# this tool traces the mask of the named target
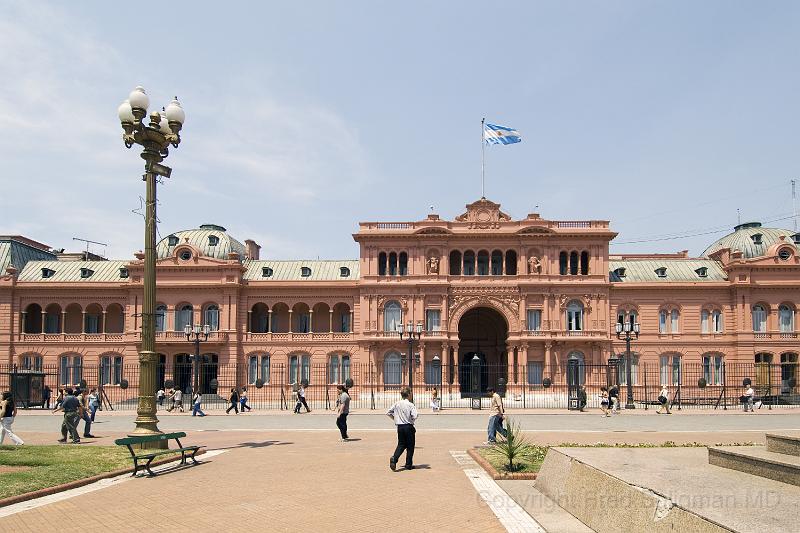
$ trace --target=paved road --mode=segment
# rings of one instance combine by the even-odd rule
[[[753,414],[738,412],[676,412],[671,415],[657,415],[651,410],[647,412],[628,412],[608,418],[601,416],[598,412],[576,413],[524,414],[512,413],[508,416],[520,423],[524,430],[536,432],[605,433],[624,432],[757,432],[800,429],[800,412],[783,410],[764,411]],[[265,415],[252,413],[238,415],[212,414],[203,418],[191,417],[188,413],[178,414],[159,413],[161,430],[335,430],[335,415],[331,412],[313,411],[309,414],[294,415],[290,413],[273,412]],[[488,411],[473,414],[468,412],[433,414],[423,411],[418,422],[419,430],[464,431],[482,431],[486,426]],[[22,412],[15,422],[14,427],[19,433],[31,432],[59,431],[61,415]],[[99,432],[123,432],[133,428],[134,412],[110,413],[98,413],[96,427]],[[348,423],[355,430],[380,430],[393,431],[392,421],[382,414],[357,412],[350,415]]]

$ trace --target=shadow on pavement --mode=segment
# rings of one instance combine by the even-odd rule
[[[241,448],[245,447],[252,448],[261,448],[271,446],[278,446],[295,444],[292,442],[284,442],[273,440],[266,440],[268,441],[256,442],[248,442],[240,443],[235,445],[218,447],[214,447],[213,449],[218,450],[223,450]]]

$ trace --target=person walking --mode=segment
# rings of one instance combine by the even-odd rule
[[[42,408],[50,409],[50,401],[52,393],[52,389],[47,385],[45,385],[42,392]]]
[[[405,469],[410,470],[414,469],[413,462],[413,458],[415,446],[415,425],[418,415],[417,410],[414,404],[410,400],[413,391],[408,387],[401,388],[401,400],[392,405],[387,412],[387,416],[393,419],[397,429],[397,434],[398,442],[394,453],[390,458],[389,465],[392,471],[396,471],[397,463],[404,450],[406,454]]]
[[[230,407],[225,411],[227,415],[233,409],[238,416],[239,413],[238,405],[239,403],[239,398],[238,393],[236,388],[232,388],[229,397]]]
[[[193,401],[192,416],[198,416],[202,417],[207,415],[201,410],[202,395],[199,391],[195,391],[192,399]]]
[[[755,413],[754,408],[754,390],[751,383],[748,383],[745,393],[742,397],[744,409],[744,413],[745,412]]]
[[[96,389],[92,389],[88,397],[88,402],[90,413],[91,422],[94,423],[95,421],[95,414],[98,409],[100,404],[99,399],[99,394]]]
[[[604,386],[600,389],[601,391],[599,396],[600,400],[601,411],[605,417],[610,417],[609,410],[609,396],[607,387]]]
[[[492,413],[489,419],[488,430],[488,436],[486,444],[494,444],[496,441],[496,434],[499,432],[503,437],[507,437],[507,430],[503,427],[504,409],[502,398],[497,393],[494,388],[489,387],[487,390],[491,395],[490,413]]]
[[[440,407],[438,393],[438,388],[434,387],[432,390],[431,401],[431,408],[433,413],[438,414]]]
[[[63,388],[59,388],[55,403],[54,409],[58,409],[62,404],[64,400],[64,390]]]
[[[243,387],[239,396],[240,410],[243,414],[246,408],[248,412],[252,410],[250,406],[246,404],[248,399],[247,392],[247,387]]]
[[[305,407],[307,413],[311,411],[306,401],[305,384],[301,382],[297,392],[298,396],[298,403]],[[299,413],[300,411],[300,407],[298,404],[296,407],[296,412]]]
[[[2,400],[0,400],[0,445],[2,445],[7,435],[13,443],[17,445],[21,445],[25,442],[13,432],[11,427],[17,414],[17,409],[11,392],[7,391],[2,393]]]
[[[585,408],[587,404],[587,394],[584,386],[580,385],[578,388],[578,406],[580,412],[584,412]]]
[[[182,400],[183,396],[183,391],[179,388],[175,388],[173,395],[173,408],[177,408],[180,412],[184,412],[183,404]]]
[[[659,407],[656,411],[657,414],[661,414],[663,408],[666,414],[671,414],[669,403],[669,392],[668,387],[664,383],[658,397]]]
[[[88,438],[95,438],[91,433],[91,428],[92,422],[89,410],[89,402],[88,391],[85,389],[79,391],[79,396],[78,397],[82,407],[81,418],[84,422],[84,428],[83,437]]]
[[[349,438],[347,424],[347,417],[349,413],[350,396],[344,385],[338,385],[337,388],[339,395],[336,403],[337,413],[336,425],[340,431],[341,437],[341,442],[346,442]]]
[[[53,414],[59,411],[64,411],[64,417],[62,423],[61,430],[62,438],[57,441],[61,443],[66,443],[68,432],[73,444],[80,444],[80,438],[77,429],[78,424],[83,415],[83,410],[80,400],[74,396],[73,389],[67,387],[63,401],[60,406],[53,410]]]
[[[613,385],[609,391],[609,399],[611,406],[611,410],[612,414],[619,414],[619,389],[617,385]]]
[[[156,398],[159,406],[163,406],[163,404],[166,394],[164,389],[160,387],[156,394]]]

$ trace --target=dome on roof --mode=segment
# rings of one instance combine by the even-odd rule
[[[228,259],[228,254],[234,252],[239,254],[240,259],[244,259],[246,250],[245,245],[228,235],[224,227],[213,224],[202,224],[199,229],[192,229],[175,232],[158,242],[156,249],[158,258],[165,258],[171,256],[175,247],[182,243],[186,243],[200,250],[204,256],[219,259]]]
[[[719,239],[708,247],[703,253],[704,258],[721,249],[729,248],[733,251],[740,250],[745,258],[752,258],[765,255],[769,248],[780,241],[781,237],[785,237],[785,241],[797,245],[800,241],[800,236],[789,230],[776,228],[765,228],[758,222],[747,222],[735,226],[734,232]]]

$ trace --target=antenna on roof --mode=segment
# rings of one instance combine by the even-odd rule
[[[792,195],[793,217],[794,230],[796,233],[798,229],[797,226],[797,218],[796,195],[796,180],[792,178],[791,183]]]
[[[89,243],[104,246],[103,254],[101,254],[101,257],[105,257],[105,248],[108,244],[100,242],[81,238],[73,237],[72,240],[75,241],[80,241],[85,243],[86,245],[84,260],[88,260],[89,248]]]
[[[737,225],[741,225],[741,215],[740,210],[741,209],[737,208]]]

